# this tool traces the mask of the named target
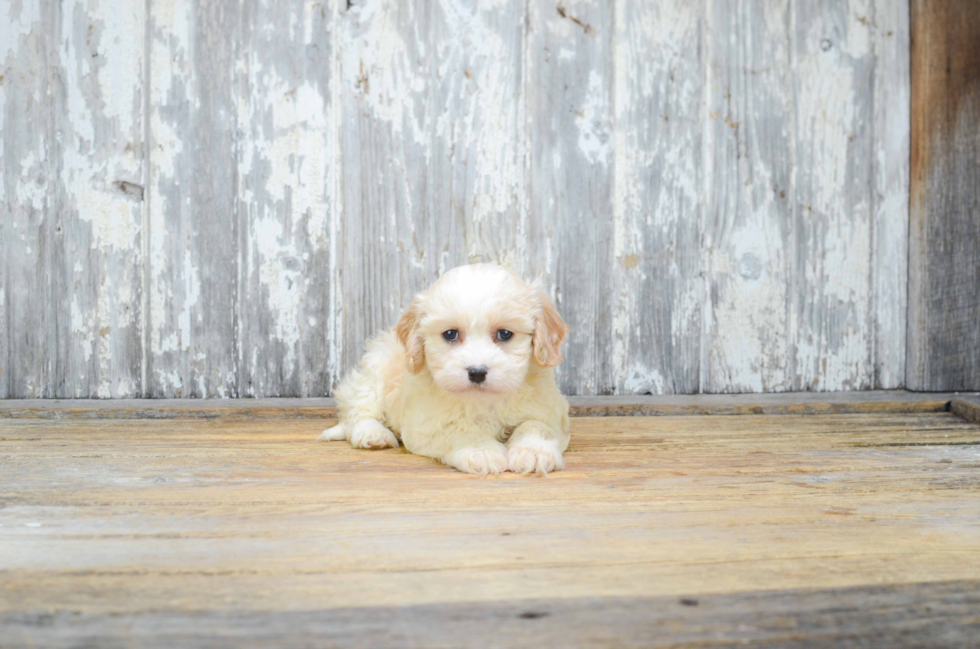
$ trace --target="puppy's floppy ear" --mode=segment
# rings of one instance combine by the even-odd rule
[[[540,290],[535,291],[541,308],[540,316],[536,319],[532,340],[532,350],[535,361],[542,367],[553,367],[559,364],[563,359],[560,350],[569,330],[557,312],[553,303],[548,295]]]
[[[424,341],[418,330],[419,324],[422,317],[422,308],[420,300],[417,296],[410,304],[401,317],[395,328],[396,337],[406,349],[406,359],[409,370],[414,374],[420,372],[424,364]]]

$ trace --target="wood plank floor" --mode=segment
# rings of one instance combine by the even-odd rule
[[[273,645],[449,646],[530,644],[702,645],[749,642],[790,646],[893,644],[976,647],[980,628],[980,427],[948,412],[891,414],[576,418],[565,471],[544,477],[471,477],[400,450],[369,452],[312,440],[331,421],[314,419],[0,420],[0,646]]]

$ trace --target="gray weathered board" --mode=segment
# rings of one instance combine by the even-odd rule
[[[329,394],[342,372],[356,362],[365,337],[393,323],[411,296],[446,269],[469,261],[494,260],[543,279],[572,330],[560,383],[571,394],[732,392],[893,388],[904,385],[907,288],[909,137],[909,7],[893,0],[620,0],[241,1],[0,0],[0,397],[125,397],[312,396]]]
[[[912,79],[911,172],[908,365],[906,383],[911,389],[936,390],[980,387],[980,12],[975,0],[950,0],[943,2],[912,1]]]

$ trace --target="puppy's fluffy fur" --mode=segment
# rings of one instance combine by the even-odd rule
[[[557,388],[553,369],[562,359],[560,349],[568,330],[549,298],[510,271],[492,264],[478,264],[451,269],[410,304],[395,328],[370,341],[359,368],[349,374],[336,392],[340,407],[340,424],[323,432],[321,440],[348,440],[356,448],[374,449],[399,446],[399,439],[411,453],[428,456],[467,473],[490,474],[508,470],[519,473],[543,473],[563,469],[562,454],[569,442],[568,404]],[[485,379],[478,384],[469,377],[471,368],[486,369]],[[449,341],[443,333],[456,330],[457,340]]]

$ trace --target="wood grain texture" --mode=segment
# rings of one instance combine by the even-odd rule
[[[611,341],[600,345],[600,354],[608,354],[611,342],[613,379],[609,386],[615,394],[695,393],[700,390],[703,291],[701,238],[703,169],[702,146],[704,77],[701,73],[705,29],[702,4],[689,2],[641,3],[622,0],[614,5],[615,31],[613,42],[615,123],[614,148],[613,259],[605,298],[613,310]]]
[[[42,644],[47,647],[101,646],[182,647],[211,647],[218,643],[244,647],[284,647],[334,646],[355,647],[527,647],[558,646],[727,647],[735,643],[766,647],[969,647],[980,632],[975,612],[980,603],[980,581],[964,581],[808,590],[785,590],[719,595],[675,597],[599,597],[272,612],[175,613],[153,612],[123,617],[72,611],[0,613],[0,626],[8,635],[2,647]]]
[[[580,395],[717,393],[894,388],[906,380],[908,6],[884,0],[685,2],[508,0],[227,2],[156,0],[136,5],[0,1],[3,207],[0,217],[0,397],[320,397],[328,394],[360,356],[364,340],[392,324],[414,294],[455,264],[494,260],[542,282],[573,329],[558,379],[565,393]],[[953,288],[955,304],[969,305],[966,289]],[[957,249],[968,250],[966,231],[954,233]]]
[[[3,57],[3,82],[0,86],[0,125],[2,129],[2,160],[3,182],[0,189],[3,206],[0,229],[3,245],[3,284],[1,288],[4,324],[0,331],[3,359],[0,380],[5,396],[18,397],[55,396],[56,328],[50,324],[52,292],[47,282],[56,225],[47,215],[58,212],[57,141],[50,138],[57,109],[47,100],[54,94],[53,81],[44,71],[57,65],[58,53],[53,39],[57,15],[38,1],[23,6],[15,13],[12,4],[3,5],[4,36],[0,42],[0,53]]]
[[[862,2],[819,3],[794,0],[774,3],[708,3],[708,107],[705,244],[710,294],[705,325],[703,390],[710,391],[813,390],[865,389],[875,385],[876,308],[884,320],[901,310],[901,277],[896,290],[879,295],[874,289],[875,227],[881,230],[882,246],[892,247],[905,217],[895,198],[903,193],[901,178],[891,179],[886,165],[882,187],[872,192],[877,172],[875,158],[873,8]],[[900,64],[878,68],[887,88],[902,88]],[[882,359],[887,377],[895,376],[895,359],[887,354]],[[889,326],[888,345],[899,345],[900,334]],[[887,160],[902,159],[900,140]],[[891,40],[880,47],[894,47]]]
[[[141,388],[140,293],[140,260],[143,177],[143,6],[127,2],[0,3],[0,21],[6,23],[0,39],[0,126],[3,132],[0,194],[3,255],[0,300],[4,322],[0,329],[0,393],[16,397],[118,397],[138,394]]]
[[[333,332],[336,326],[335,299],[337,236],[334,229],[339,203],[340,140],[335,62],[337,3],[294,2],[244,3],[236,79],[239,113],[236,149],[239,211],[242,216],[240,296],[236,310],[239,362],[238,393],[244,396],[266,395],[293,396],[325,395],[331,391],[337,370],[332,363]]]
[[[612,394],[614,370],[611,357],[612,306],[609,300],[613,257],[612,237],[614,145],[613,120],[613,7],[600,0],[555,3],[548,0],[528,2],[527,70],[528,168],[527,194],[529,258],[533,271],[543,273],[545,286],[555,299],[558,310],[571,329],[563,354],[566,360],[558,369],[559,386],[569,394]]]
[[[238,69],[241,62],[242,5],[217,1],[188,4],[171,0],[150,0],[150,12],[149,215],[145,288],[148,303],[145,327],[147,397],[239,396],[239,326],[242,217],[237,205],[242,188],[236,166],[239,118]]]
[[[875,175],[874,204],[873,283],[875,340],[874,355],[874,387],[878,389],[896,388],[905,385],[906,342],[908,295],[907,269],[908,265],[909,164],[910,148],[909,6],[907,2],[893,2],[889,0],[875,0],[871,27],[875,60],[873,100],[874,114],[873,152]]]
[[[0,555],[0,638],[54,638],[74,628],[83,634],[151,633],[169,618],[173,633],[192,628],[232,634],[241,615],[270,620],[269,631],[283,632],[289,616],[326,610],[341,630],[346,612],[357,607],[454,606],[466,618],[477,604],[491,610],[573,611],[584,598],[634,598],[692,599],[709,609],[721,600],[762,621],[778,597],[757,591],[791,591],[779,607],[787,616],[815,607],[868,633],[886,622],[888,602],[930,624],[945,616],[948,629],[976,622],[965,585],[906,587],[914,583],[980,580],[976,454],[980,428],[949,413],[759,417],[575,418],[565,471],[539,479],[509,475],[475,478],[398,450],[369,452],[312,441],[325,422],[304,420],[228,421],[107,421],[3,420],[0,424],[0,542],[6,550]],[[813,591],[858,588],[835,613],[823,609],[834,596]],[[662,627],[663,641],[682,638],[699,623],[688,614],[691,623]],[[720,609],[713,628],[730,637],[729,615]],[[916,597],[939,607],[911,612]]]
[[[907,386],[920,390],[975,389],[980,385],[980,176],[980,74],[980,16],[971,2],[928,3],[916,0],[911,3],[911,75],[912,81],[909,300]]]
[[[794,165],[794,97],[792,59],[794,40],[792,1],[731,3],[711,0],[706,3],[706,105],[704,195],[705,223],[702,243],[707,284],[702,351],[701,390],[707,392],[778,391],[792,390],[795,383],[795,334],[804,324],[793,321],[795,273],[792,256],[796,246],[795,201],[791,184]]]
[[[851,0],[829,3],[818,0],[794,0],[791,6],[794,120],[792,150],[795,170],[788,194],[794,220],[789,244],[792,310],[789,321],[795,349],[791,386],[796,390],[870,389],[874,384],[873,354],[875,334],[873,314],[874,187],[874,102],[873,3],[866,0]]]

